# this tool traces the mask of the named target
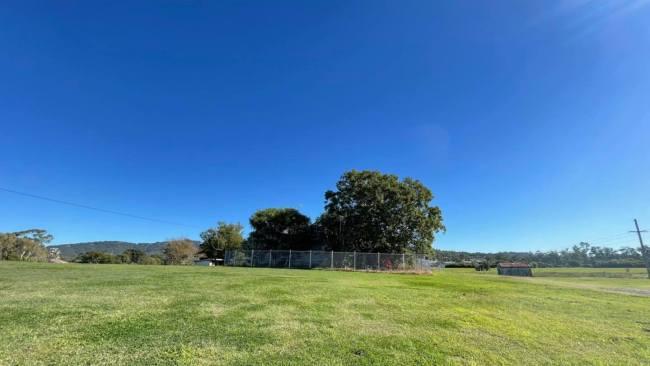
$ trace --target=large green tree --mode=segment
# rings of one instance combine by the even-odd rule
[[[243,227],[240,223],[230,224],[223,222],[219,222],[216,228],[211,228],[201,233],[200,235],[202,242],[200,246],[203,253],[210,258],[218,258],[222,256],[225,250],[232,250],[241,248],[243,241],[244,243],[243,232]]]
[[[255,249],[294,250],[303,250],[311,248],[310,229],[310,219],[295,209],[291,208],[270,208],[255,212],[250,219],[250,223],[252,230],[248,239],[248,246]]]
[[[337,190],[325,192],[325,211],[319,219],[317,223],[329,247],[333,250],[400,253],[407,252],[428,253],[432,252],[432,244],[436,233],[445,230],[440,208],[431,204],[434,197],[430,190],[419,181],[409,178],[401,180],[396,176],[375,171],[356,171],[352,170],[343,174],[336,186]]]

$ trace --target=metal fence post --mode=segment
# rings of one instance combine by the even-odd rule
[[[290,248],[289,253],[289,258],[288,267],[290,270],[291,266],[291,260],[292,252]]]
[[[311,270],[312,266],[312,250],[310,250],[309,253],[309,267]]]
[[[334,260],[333,262],[334,257],[334,253],[335,252],[331,251],[331,266],[332,270],[334,267]]]
[[[379,271],[381,269],[380,262],[380,254],[378,251],[377,256],[377,270]]]
[[[272,261],[272,249],[270,249],[269,252],[269,267],[271,267]]]
[[[251,262],[250,266],[253,267],[254,255],[254,249],[251,249]]]
[[[403,270],[406,270],[405,261],[405,255],[406,254],[402,253],[402,264]]]
[[[353,254],[353,271],[356,271],[356,251],[354,251]]]

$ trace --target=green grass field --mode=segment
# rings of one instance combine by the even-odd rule
[[[293,364],[317,365],[446,364],[650,364],[650,280],[644,279],[642,270],[565,269],[537,270],[535,278],[507,278],[466,270],[447,270],[429,275],[412,275],[269,269],[117,265],[64,265],[0,262],[0,364],[210,365]]]

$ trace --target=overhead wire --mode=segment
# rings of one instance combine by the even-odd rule
[[[73,202],[44,196],[26,192],[13,190],[8,188],[0,187],[0,191],[31,198],[75,207],[109,214],[116,215],[159,223],[170,225],[181,226],[191,228],[198,228],[194,226],[176,222],[154,218],[108,209]]]

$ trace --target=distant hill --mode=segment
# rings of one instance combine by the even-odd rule
[[[149,255],[162,254],[164,248],[168,242],[142,243],[135,243],[119,241],[101,241],[97,242],[89,242],[54,245],[48,247],[59,248],[62,258],[68,260],[72,260],[78,255],[83,253],[92,251],[117,255],[128,249],[137,249],[142,251]],[[195,241],[194,243],[198,246],[199,242]]]

